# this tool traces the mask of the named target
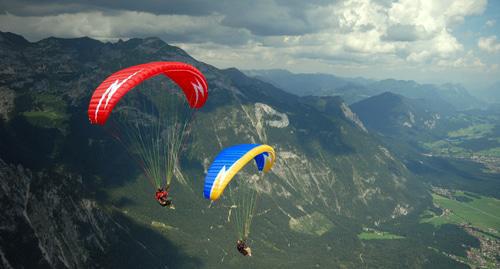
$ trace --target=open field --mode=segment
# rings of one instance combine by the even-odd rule
[[[454,117],[450,117],[445,120],[441,129],[435,133],[436,136],[432,139],[426,141],[422,141],[422,146],[432,154],[441,156],[469,158],[472,157],[483,157],[496,158],[500,157],[500,124],[499,126],[500,116],[496,113],[487,113],[482,115],[462,115]]]
[[[480,196],[465,192],[458,191],[447,197],[436,193],[432,194],[434,203],[443,210],[442,214],[423,219],[423,222],[431,223],[435,225],[439,225],[447,223],[460,224],[469,224],[484,231],[496,231],[497,234],[500,229],[500,200],[490,197]]]
[[[290,229],[297,232],[311,235],[320,236],[327,232],[334,226],[332,222],[322,214],[318,212],[314,212],[302,217],[290,219],[289,223]]]
[[[459,129],[454,131],[448,132],[448,137],[453,138],[460,137],[469,139],[480,138],[492,133],[493,128],[494,129],[495,125],[491,124],[475,124],[477,125],[472,125],[466,128]]]
[[[450,257],[460,262],[467,264],[473,268],[498,268],[498,254],[500,250],[500,200],[491,197],[483,196],[474,193],[444,189],[440,188],[434,188],[432,196],[434,204],[442,210],[440,214],[435,211],[426,211],[422,217],[421,222],[428,223],[438,226],[446,224],[451,224],[460,225],[463,230],[477,239],[480,242],[478,246],[471,246],[467,252],[467,258],[456,255],[452,255],[441,251],[443,255]]]
[[[383,240],[400,239],[404,239],[405,237],[389,233],[389,232],[378,231],[374,230],[366,230],[361,233],[357,235],[360,240]]]

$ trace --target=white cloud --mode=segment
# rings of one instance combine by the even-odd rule
[[[426,61],[432,56],[430,52],[426,50],[422,50],[424,51],[416,52],[411,52],[406,59],[407,61],[412,62],[418,63],[422,63]]]
[[[430,34],[439,33],[443,29],[447,28],[450,24],[462,20],[466,16],[481,14],[486,7],[487,1],[485,0],[442,0],[438,1],[428,0],[400,0],[392,4],[388,11],[389,20],[395,23],[399,23],[405,25],[410,25],[421,26]]]
[[[369,59],[378,54],[386,54],[397,55],[401,58],[415,61],[418,54],[421,61],[423,56],[445,58],[452,57],[463,51],[463,46],[452,34],[449,29],[455,23],[462,21],[465,16],[482,13],[486,5],[486,0],[449,0],[445,1],[419,0],[402,0],[394,2],[388,5],[369,0],[348,0],[332,5],[328,8],[322,7],[320,11],[314,10],[309,13],[316,18],[316,23],[327,26],[321,32],[325,36],[329,36],[325,43],[325,52],[331,51],[327,47],[332,43],[342,44],[344,52],[365,54]]]
[[[482,62],[479,58],[474,55],[473,51],[468,51],[466,54],[460,57],[451,59],[442,59],[438,60],[435,64],[438,66],[443,67],[464,68],[482,69],[487,67],[487,65]]]
[[[496,22],[496,20],[492,19],[487,21],[486,21],[485,25],[488,27],[492,27],[495,26]]]
[[[440,54],[440,56],[445,57],[449,56],[449,55],[462,50],[463,48],[462,44],[459,43],[456,38],[449,33],[444,28],[432,41],[433,48],[434,48],[436,52]]]
[[[478,41],[478,46],[480,49],[490,53],[495,53],[500,51],[500,42],[497,42],[497,37],[493,35],[494,36],[484,37],[480,37]]]

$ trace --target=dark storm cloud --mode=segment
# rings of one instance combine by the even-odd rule
[[[112,0],[88,0],[72,1],[70,2],[62,0],[5,0],[0,5],[0,11],[22,16],[39,16],[56,15],[62,13],[73,13],[87,11],[111,11],[116,10],[125,11],[123,10],[146,12],[154,14],[166,14],[189,15],[197,16],[210,14],[217,10],[222,6],[222,2],[215,1],[189,0],[191,1],[173,0],[154,0],[136,1],[124,0],[120,1]]]
[[[103,40],[109,40],[126,39],[132,37],[149,37],[154,36],[159,37],[169,43],[204,43],[209,42],[226,45],[235,46],[244,45],[255,39],[248,30],[241,28],[231,28],[220,24],[221,17],[215,16],[202,16],[198,17],[179,15],[155,15],[150,13],[126,11],[115,11],[105,14],[99,11],[71,13],[48,16],[28,16],[24,17],[8,14],[0,16],[0,30],[21,33],[30,40],[35,41],[48,36],[64,37],[68,38],[86,36]]]
[[[310,22],[306,14],[307,10],[313,7],[334,3],[335,1],[316,0],[310,1],[286,0],[266,0],[262,1],[244,0],[240,1],[230,0],[213,1],[199,0],[147,0],[143,1],[131,0],[97,0],[77,1],[49,0],[4,0],[0,5],[0,12],[21,16],[43,16],[56,15],[64,13],[73,13],[98,11],[107,14],[119,11],[128,11],[145,12],[157,15],[177,15],[198,16],[221,15],[223,19],[220,24],[229,27],[246,29],[256,35],[268,36],[273,35],[299,35],[314,32],[318,26]]]
[[[245,28],[257,35],[269,36],[270,35],[298,35],[313,31],[305,17],[293,15],[294,11],[290,7],[277,5],[274,3],[265,3],[261,2],[251,3],[239,2],[230,9],[234,9],[228,14],[226,13],[222,23],[227,26],[241,28]]]
[[[5,14],[7,13],[19,16],[43,16],[54,15],[62,13],[74,13],[95,10],[95,7],[90,6],[82,4],[77,2],[73,3],[63,2],[65,1],[48,0],[50,1],[42,0],[38,1],[22,0],[6,0],[0,2],[0,14]]]
[[[17,15],[28,16],[52,15],[64,12],[75,12],[73,6],[85,7],[90,10],[109,9],[149,12],[155,14],[167,14],[188,15],[197,16],[210,14],[214,12],[229,15],[233,14],[237,16],[244,12],[250,12],[257,9],[271,9],[276,6],[287,7],[292,11],[298,11],[294,15],[300,14],[304,9],[314,5],[318,6],[335,3],[337,0],[312,0],[308,1],[298,0],[267,0],[263,1],[245,0],[217,0],[213,1],[203,0],[145,0],[141,1],[127,0],[79,0],[75,1],[55,0],[7,0],[0,2],[0,11],[7,11]],[[63,7],[67,7],[66,11]]]

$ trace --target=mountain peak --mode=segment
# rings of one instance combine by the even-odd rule
[[[0,45],[6,45],[12,48],[17,48],[21,47],[22,48],[27,46],[31,43],[23,37],[19,35],[9,32],[4,32],[0,31]]]
[[[238,69],[234,67],[229,67],[231,68],[223,69],[222,72],[231,77],[234,79],[242,80],[245,81],[249,79],[243,72]]]
[[[147,46],[154,48],[161,48],[165,46],[169,46],[168,44],[161,39],[157,37],[148,37],[140,39],[140,38],[137,39],[142,45]]]
[[[387,102],[391,102],[394,103],[398,102],[398,103],[402,102],[405,98],[404,96],[388,91],[386,91],[378,95],[365,99],[366,100],[370,100],[369,99]],[[363,102],[364,100],[363,101],[360,102]]]
[[[102,46],[103,44],[101,41],[87,37],[67,38],[53,37],[49,37],[36,42],[35,43],[35,44],[42,45],[52,45],[65,47],[70,48],[86,49],[98,47]]]
[[[290,70],[282,69],[252,69],[250,70],[243,70],[243,71],[246,75],[255,77],[265,75],[269,76],[270,75],[278,76],[276,75],[284,76],[293,75],[295,74],[289,71]]]
[[[390,90],[406,88],[414,88],[420,86],[416,81],[412,80],[398,80],[394,79],[390,78],[392,79],[385,79],[378,82],[382,87],[387,87],[385,88],[389,91]]]
[[[175,55],[180,56],[186,58],[192,58],[185,51],[178,47],[170,45],[161,39],[157,37],[147,37],[145,38],[134,38],[124,41],[119,42],[115,45],[129,49],[133,49],[138,50],[143,53],[148,54],[164,53],[170,55]]]

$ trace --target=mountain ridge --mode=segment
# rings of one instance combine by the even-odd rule
[[[380,254],[369,242],[361,243],[356,236],[364,226],[374,227],[417,216],[432,203],[424,185],[413,177],[403,164],[356,122],[341,99],[309,97],[305,100],[259,80],[248,77],[236,69],[219,70],[213,66],[199,62],[181,50],[156,39],[136,39],[115,43],[98,43],[78,38],[78,44],[54,38],[42,42],[36,42],[11,55],[0,63],[0,69],[11,71],[0,75],[0,102],[12,103],[0,119],[0,156],[8,165],[20,164],[36,173],[40,172],[78,175],[82,177],[83,192],[75,196],[65,190],[54,193],[52,198],[64,201],[72,197],[78,201],[89,200],[102,211],[120,220],[119,225],[131,232],[120,241],[105,239],[110,246],[143,243],[145,251],[136,254],[135,261],[123,260],[125,267],[139,266],[142,258],[153,264],[164,264],[181,268],[226,266],[268,267],[276,263],[308,268],[316,256],[327,266],[361,267],[364,262],[358,258],[361,253]],[[209,86],[209,98],[205,106],[199,111],[186,149],[176,170],[172,194],[176,199],[177,211],[166,211],[155,204],[151,191],[138,169],[119,146],[99,127],[89,125],[86,111],[91,92],[106,76],[123,67],[158,60],[188,62],[205,73]],[[259,187],[261,215],[256,219],[252,239],[260,259],[242,261],[232,250],[235,237],[224,202],[210,209],[200,193],[205,167],[220,149],[238,143],[267,143],[275,147],[278,156],[276,165]],[[458,265],[454,261],[440,257],[419,244],[418,255],[405,255],[405,262],[429,264],[439,259],[451,267]],[[99,253],[113,252],[103,262],[109,266],[122,255],[110,247]],[[2,196],[9,201],[17,200],[21,194],[2,188]],[[92,218],[80,222],[76,233],[92,227]],[[310,219],[321,219],[324,226],[310,228],[307,224]],[[79,189],[73,180],[62,178],[68,189]],[[161,81],[152,79],[143,87],[162,87]],[[97,224],[96,229],[100,228],[111,236],[116,232],[105,225]],[[40,201],[50,201],[50,195],[43,192]],[[78,46],[86,42],[92,44],[82,51]],[[75,231],[75,226],[69,225],[62,232]],[[380,261],[374,259],[367,265],[376,267]],[[40,227],[46,228],[53,224],[41,221]],[[162,252],[162,244],[169,246],[167,253]],[[61,219],[53,217],[56,226]],[[6,260],[11,262],[14,256],[9,255]],[[39,247],[35,240],[30,247]],[[56,185],[49,184],[48,191]],[[69,267],[83,267],[76,264]],[[40,202],[50,207],[50,203]]]
[[[285,70],[250,70],[244,71],[250,76],[254,76],[266,81],[273,83],[277,86],[300,96],[309,95],[323,96],[328,95],[338,95],[344,98],[348,104],[352,104],[368,97],[374,96],[382,93],[388,91],[411,98],[423,98],[448,105],[453,105],[456,110],[464,110],[481,107],[482,102],[470,94],[464,87],[459,84],[453,83],[445,83],[441,85],[427,84],[420,84],[413,80],[400,80],[389,78],[390,79],[375,80],[358,77],[354,78],[350,78],[340,77],[332,74],[312,73],[313,74],[300,73],[296,74]]]

